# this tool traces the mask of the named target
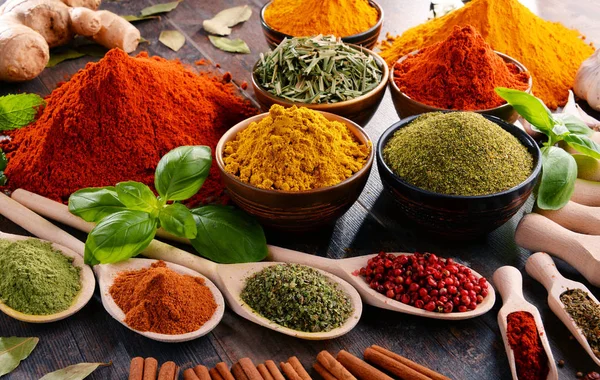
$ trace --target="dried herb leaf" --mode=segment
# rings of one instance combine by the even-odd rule
[[[157,15],[157,14],[169,12],[175,9],[181,1],[181,0],[180,1],[168,2],[169,3],[158,4],[145,8],[140,11],[140,15],[141,17]]]
[[[39,380],[83,380],[100,366],[108,366],[112,363],[80,363],[78,364],[72,365],[51,373],[48,373]]]
[[[130,22],[134,22],[152,19],[160,19],[160,16],[142,16],[130,15],[126,15],[124,16],[120,16],[124,19]]]
[[[70,49],[56,53],[52,52],[49,60],[46,66],[48,68],[53,67],[62,62],[68,60],[79,58],[85,56],[86,54],[78,51],[74,49]]]
[[[203,28],[209,33],[224,36],[229,35],[232,31],[231,27],[248,20],[252,14],[252,9],[247,5],[241,6],[226,9],[220,12],[211,19],[203,21]]]
[[[219,37],[210,35],[209,39],[212,44],[219,49],[228,52],[249,54],[250,50],[247,44],[243,40],[239,39],[232,40],[224,37]]]
[[[91,43],[93,44],[85,44],[64,50],[63,49],[59,49],[52,52],[48,63],[45,67],[53,67],[62,62],[68,60],[76,59],[81,57],[88,56],[101,58],[105,55],[108,49],[100,45]]]
[[[15,337],[6,337],[4,338],[0,337],[0,377],[13,371],[19,364],[23,360],[27,358],[39,342],[39,338],[35,337],[27,337],[23,338]]]
[[[178,31],[174,30],[166,30],[162,31],[159,37],[159,41],[171,49],[177,52],[185,43],[185,36]]]
[[[0,97],[0,131],[11,130],[23,127],[33,122],[37,113],[37,108],[45,103],[42,97],[35,94],[19,94],[15,95],[8,95]]]

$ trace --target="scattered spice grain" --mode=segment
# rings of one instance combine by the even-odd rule
[[[565,292],[560,295],[560,299],[563,304],[565,309],[574,321],[585,337],[596,357],[600,358],[600,305],[596,304],[591,298],[588,293],[580,289],[573,289]]]

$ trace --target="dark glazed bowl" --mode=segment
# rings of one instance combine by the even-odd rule
[[[254,65],[252,75],[252,83],[256,97],[263,111],[267,112],[273,104],[278,104],[287,108],[295,105],[299,107],[304,107],[315,110],[329,112],[351,120],[359,125],[364,126],[368,123],[378,108],[385,93],[390,70],[384,60],[377,54],[367,49],[356,46],[352,46],[373,56],[382,72],[382,80],[377,86],[367,93],[353,99],[335,103],[321,103],[317,104],[292,102],[272,94],[263,88],[259,83],[255,73],[260,60]]]
[[[537,182],[541,169],[541,156],[539,148],[535,142],[527,133],[515,126],[493,116],[482,115],[487,119],[495,123],[514,136],[526,147],[533,157],[534,161],[534,168],[530,176],[522,183],[508,190],[494,194],[478,196],[458,196],[435,193],[422,189],[410,184],[395,174],[383,159],[383,150],[389,140],[397,130],[410,124],[417,116],[411,116],[396,123],[386,130],[379,139],[377,146],[377,158],[378,170],[385,190],[389,192],[397,202],[404,216],[426,231],[441,236],[455,240],[464,240],[483,235],[492,231],[506,222],[523,206]]]
[[[429,112],[444,111],[450,111],[445,109],[435,107],[416,101],[400,90],[394,81],[394,65],[390,70],[389,80],[392,98],[398,116],[402,119],[411,116]],[[484,110],[477,110],[469,111],[482,114],[494,116],[511,123],[517,120],[519,115],[510,104],[507,103],[497,107]],[[528,71],[520,62],[502,53],[496,52],[505,62],[515,64],[522,73]],[[530,75],[528,86],[526,92],[531,94],[532,84],[532,78]],[[418,54],[417,50],[401,58],[398,62],[405,60],[408,56]]]
[[[370,5],[374,7],[378,12],[379,17],[377,23],[369,29],[363,32],[350,36],[342,37],[342,41],[349,44],[353,44],[362,46],[368,49],[372,49],[377,43],[383,23],[384,15],[383,9],[374,0],[369,0]],[[285,38],[293,38],[294,36],[282,33],[270,27],[265,20],[264,15],[266,9],[272,2],[271,0],[262,7],[260,14],[260,18],[263,31],[268,44],[273,50]]]
[[[351,121],[331,113],[321,112],[328,120],[334,120],[344,123],[360,142],[371,146],[371,151],[366,163],[359,171],[349,178],[336,185],[307,191],[282,191],[261,189],[240,181],[239,178],[225,171],[223,157],[223,152],[226,142],[233,140],[239,131],[247,127],[250,123],[259,121],[268,115],[268,113],[257,115],[239,123],[227,131],[217,144],[215,155],[222,180],[232,200],[242,209],[257,218],[261,224],[284,231],[301,232],[317,229],[325,225],[332,224],[348,210],[359,197],[369,177],[374,158],[374,148],[369,137],[363,129]]]

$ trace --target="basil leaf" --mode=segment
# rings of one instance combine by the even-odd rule
[[[175,204],[169,205],[161,209],[158,216],[162,228],[168,232],[177,236],[192,239],[196,237],[197,233],[196,223],[192,214],[188,208],[182,204],[176,202]]]
[[[35,94],[11,94],[0,97],[0,131],[17,129],[25,126],[33,122],[38,111],[37,107],[45,104],[45,101],[39,96]]]
[[[196,222],[197,230],[197,237],[191,240],[192,245],[201,255],[219,263],[239,263],[260,261],[267,256],[267,249],[266,240],[263,229],[255,219],[240,210],[225,206],[210,205],[191,210]]]
[[[4,152],[0,149],[0,171],[4,171],[5,170],[7,166],[8,160]]]
[[[571,147],[581,153],[594,158],[600,159],[600,147],[597,143],[587,136],[574,134],[569,134],[571,135],[565,136],[564,141]]]
[[[560,123],[555,124],[552,130],[552,131],[556,136],[563,137],[569,134],[570,134],[570,132],[565,125],[559,122]]]
[[[17,368],[21,361],[27,358],[39,342],[39,338],[35,337],[0,337],[0,377],[11,372],[16,368]]]
[[[93,372],[100,366],[107,366],[112,363],[80,363],[78,364],[72,365],[45,375],[39,380],[83,380]]]
[[[534,127],[536,127],[539,132],[549,135],[555,124],[550,111],[541,100],[525,92],[508,88],[498,87],[494,89],[498,95],[512,105],[515,110]]]
[[[119,200],[130,209],[144,211],[150,213],[157,210],[158,204],[157,198],[149,187],[141,183],[132,181],[118,183],[116,186],[116,190]]]
[[[155,178],[155,187],[159,194],[168,200],[173,200],[178,201],[185,200],[196,194],[208,176],[212,161],[210,147],[204,146],[181,146],[171,151],[161,158],[156,169]]]
[[[570,114],[557,114],[553,116],[556,121],[560,121],[571,133],[579,135],[588,136],[593,135],[593,130],[586,125],[583,121],[576,117]]]
[[[157,220],[149,214],[145,212],[136,210],[124,210],[111,215],[105,218],[96,225],[89,234],[85,244],[85,250],[84,259],[85,263],[91,265],[109,263],[113,263],[126,260],[137,255],[145,249],[150,243],[154,237],[157,229]]]
[[[0,172],[0,186],[5,186],[7,182],[7,178],[5,174],[3,173],[5,172]]]
[[[92,188],[86,188],[79,190],[72,194],[69,198],[68,206],[71,213],[80,217],[88,222],[98,222],[110,215],[126,209],[125,205],[119,200],[115,187],[109,186],[110,187]]]
[[[575,159],[568,153],[560,148],[552,146],[542,148],[542,174],[538,189],[537,200],[537,204],[541,209],[550,210],[556,210],[562,208],[570,199],[574,190],[575,184],[577,177],[577,165]]]

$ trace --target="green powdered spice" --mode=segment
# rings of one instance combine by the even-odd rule
[[[28,239],[14,242],[0,239],[0,300],[11,308],[27,314],[38,315],[47,315],[64,311],[70,307],[81,288],[80,279],[80,268],[72,266],[72,259],[55,250],[50,243],[34,239]]]
[[[600,358],[600,306],[593,301],[586,292],[580,289],[572,289],[561,294],[560,299],[564,305],[566,310],[573,319],[586,338],[592,350],[597,357]]]
[[[326,332],[341,326],[349,317],[353,311],[350,299],[337,284],[332,282],[325,276],[312,268],[297,264],[281,264],[268,267],[248,278],[240,298],[259,314],[272,321],[283,326],[296,330],[308,332]]]
[[[475,113],[465,112],[438,113],[423,114],[407,126],[399,129],[388,142],[383,151],[384,160],[396,174],[412,185],[432,192],[451,195],[470,196],[491,194],[505,191],[525,181],[533,171],[533,158],[524,145],[515,137],[496,124]]]

